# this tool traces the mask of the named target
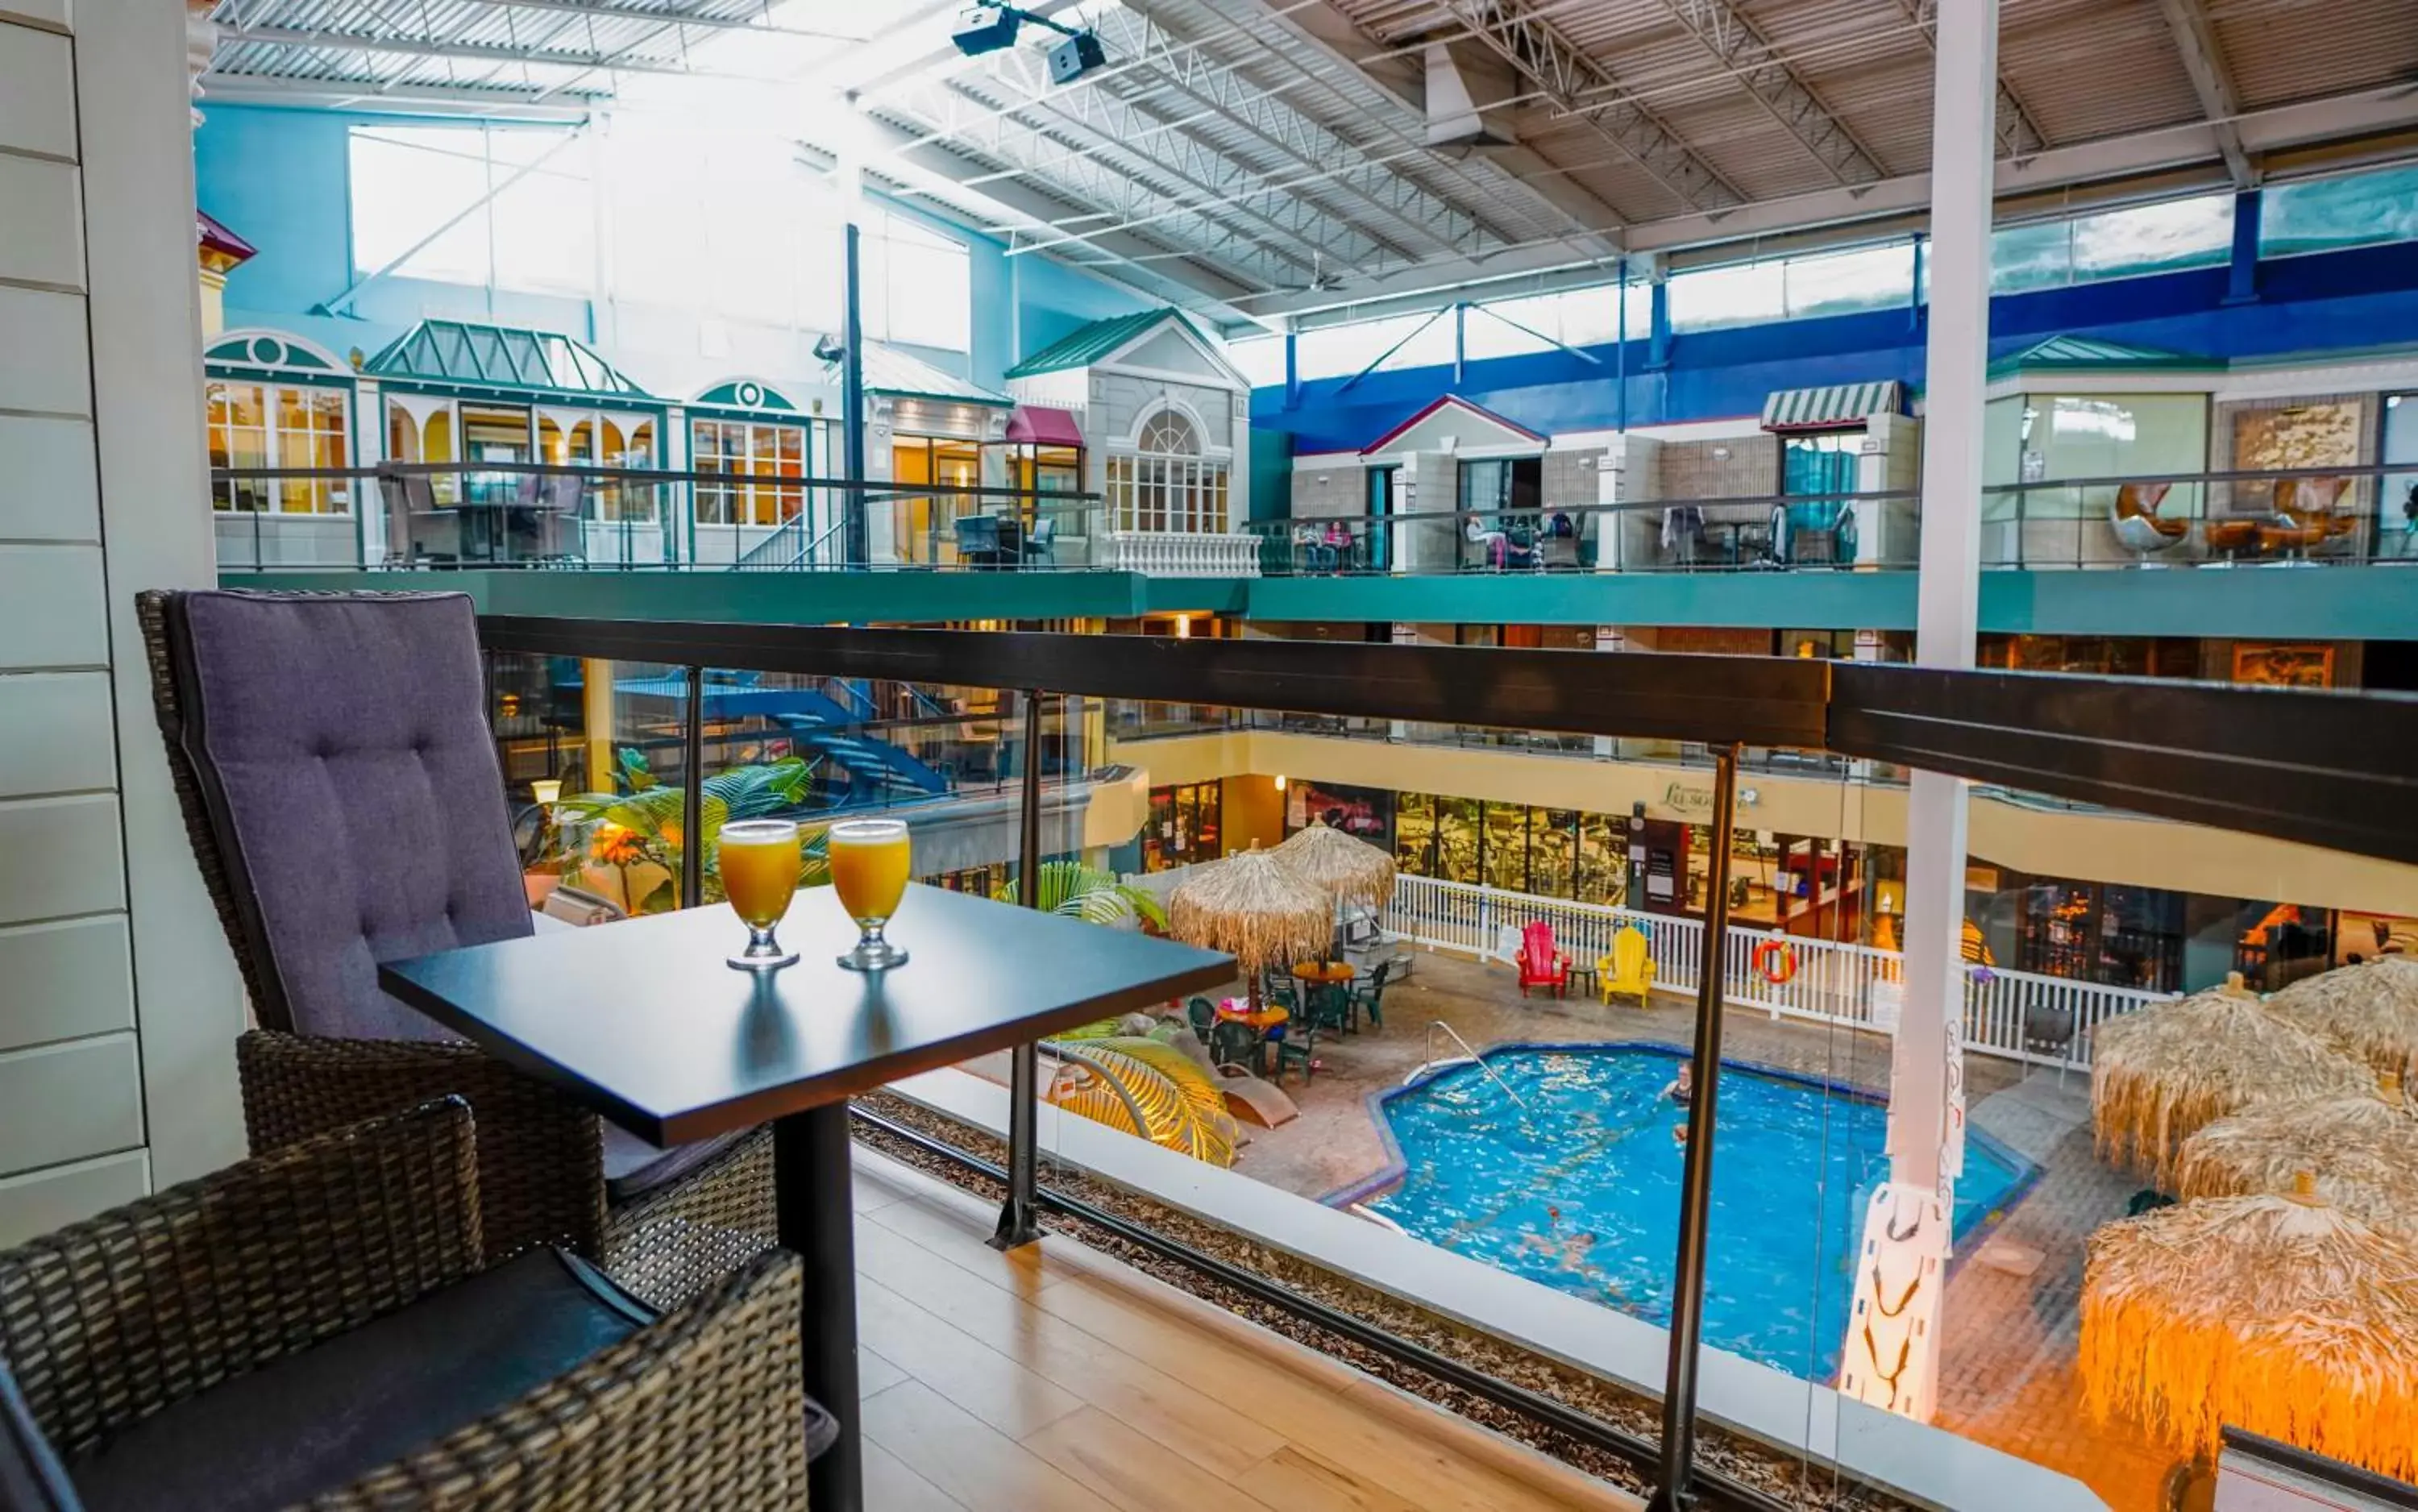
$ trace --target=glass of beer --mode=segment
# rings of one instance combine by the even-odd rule
[[[834,890],[843,908],[861,928],[860,939],[852,951],[838,957],[838,965],[852,970],[877,971],[907,963],[908,953],[885,940],[883,930],[900,904],[911,872],[911,843],[907,824],[896,819],[864,819],[835,823],[828,832],[828,857]]]
[[[727,965],[739,970],[765,970],[791,964],[800,959],[795,952],[785,952],[775,939],[774,925],[784,917],[795,892],[803,861],[798,825],[788,819],[754,819],[727,823],[719,836],[719,869],[727,900],[749,929],[749,943],[742,954],[727,958]]]

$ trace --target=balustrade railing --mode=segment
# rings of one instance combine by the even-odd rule
[[[1680,995],[1696,990],[1704,928],[1702,921],[1428,878],[1400,877],[1384,927],[1413,943],[1479,955],[1501,955],[1505,933],[1540,920],[1552,925],[1557,945],[1580,962],[1593,962],[1610,951],[1615,934],[1631,925],[1645,933],[1658,986]],[[1724,940],[1724,1000],[1730,1006],[1887,1033],[1893,1032],[1902,1000],[1903,957],[1896,952],[1732,925]],[[1969,1050],[2043,1064],[2085,1068],[2090,1063],[2090,1032],[2099,1024],[2161,1000],[2166,995],[1992,968],[1967,969],[1964,1045]],[[1755,951],[1770,940],[1786,944],[1788,970],[1768,974],[1756,968]]]
[[[1093,566],[1106,570],[1129,571],[1151,576],[1258,576],[1260,569],[1259,538],[1244,532],[1113,531],[1104,532],[1094,546]]]

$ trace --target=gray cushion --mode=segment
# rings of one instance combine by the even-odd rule
[[[169,1512],[207,1504],[222,1512],[287,1506],[344,1485],[495,1412],[636,1332],[655,1316],[589,1264],[559,1251],[538,1249],[360,1328],[244,1374],[131,1424],[70,1463],[69,1473],[88,1512]]]
[[[745,1130],[662,1150],[605,1121],[600,1121],[603,1133],[602,1157],[608,1201],[616,1205],[626,1203],[683,1177],[747,1136]]]
[[[228,847],[235,884],[255,911],[270,979],[286,1001],[262,1005],[265,1020],[304,1033],[354,1039],[449,1038],[436,1025],[379,991],[377,963],[532,933],[488,724],[474,609],[467,595],[291,595],[199,591],[183,597],[185,741]]]

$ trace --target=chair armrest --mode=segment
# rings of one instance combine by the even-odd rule
[[[356,1327],[481,1270],[479,1188],[471,1110],[451,1098],[280,1149],[0,1253],[0,1345],[36,1421],[63,1458],[70,1458],[112,1430],[266,1363]]]
[[[498,1412],[312,1504],[318,1512],[425,1505],[774,1507],[805,1505],[808,1410],[803,1384],[802,1266],[795,1255],[772,1250],[716,1283],[695,1301]]]
[[[596,1117],[566,1097],[464,1043],[332,1039],[258,1030],[240,1035],[236,1049],[250,1148],[268,1151],[441,1097],[457,1096],[468,1103],[477,1120],[481,1202],[488,1264],[537,1245],[560,1244],[591,1260],[601,1260],[605,1214],[601,1127]]]

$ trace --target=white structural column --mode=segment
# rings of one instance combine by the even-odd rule
[[[1842,1392],[1906,1415],[1928,1420],[1935,1407],[1953,1183],[1961,1169],[1964,1145],[1961,1038],[1965,994],[1962,939],[1967,816],[1967,783],[1920,770],[1912,775],[1907,824],[1909,848],[1903,1010],[1893,1041],[1889,1145],[1891,1172],[1868,1207],[1842,1366]],[[1917,660],[1927,666],[1970,667],[1978,621],[1982,426],[1988,332],[1997,0],[1942,0],[1938,8],[1933,131],[1931,279],[1921,498]]]

